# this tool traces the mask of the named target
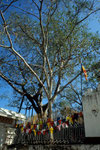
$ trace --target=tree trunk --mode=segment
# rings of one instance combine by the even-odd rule
[[[48,117],[51,121],[52,117],[52,103],[50,99],[49,101],[48,104],[49,102],[48,111]],[[50,131],[50,140],[52,144],[54,137],[53,139],[53,135]]]
[[[49,103],[48,101],[49,104],[48,109],[48,118],[52,119],[52,103],[49,99]]]

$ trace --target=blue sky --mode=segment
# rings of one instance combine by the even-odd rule
[[[100,12],[98,13],[96,14],[98,15],[93,15],[89,18],[88,25],[91,32],[96,33],[98,31],[100,35],[100,18],[99,20],[100,16]]]
[[[13,98],[12,96],[13,94],[13,90],[12,89],[5,81],[1,80],[0,81],[0,107],[7,109],[17,111],[15,110],[17,109],[13,108],[7,106],[9,99],[8,97]],[[100,24],[99,20],[100,16],[98,12],[97,15],[93,15],[87,20],[86,21],[88,24],[88,26],[90,30],[92,33],[96,33],[98,31],[100,35]],[[3,98],[2,96],[3,94]]]

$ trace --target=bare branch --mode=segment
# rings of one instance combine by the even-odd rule
[[[13,5],[11,5],[11,6],[20,10],[32,16],[33,16],[39,20],[39,17],[34,14],[23,9],[17,6]]]
[[[3,45],[0,44],[0,47],[7,48],[11,48],[9,46]]]
[[[58,79],[56,87],[54,94],[55,96],[59,88],[61,79],[61,70],[59,69]]]
[[[75,92],[78,97],[79,101],[81,102],[81,100],[79,94],[74,88],[71,84],[72,91],[73,90]]]
[[[75,24],[77,25],[82,22],[86,19],[91,15],[100,10],[100,8],[99,8],[95,10],[90,12],[89,14],[78,22]]]
[[[78,104],[79,105],[80,105],[82,104],[77,101],[78,100],[73,99],[75,100],[71,100],[70,103],[73,101],[74,102]],[[65,95],[61,95],[62,99],[63,98],[69,99],[69,97]]]
[[[42,10],[43,0],[40,2],[39,14],[39,18],[41,31],[43,38],[42,45],[44,48],[45,44],[45,34],[42,22]]]
[[[75,24],[70,32],[67,36],[66,39],[68,39],[70,35],[71,35],[74,30],[76,26],[85,20],[91,15],[100,10],[100,8],[99,8],[95,10],[90,12],[89,14],[79,21],[75,23]]]
[[[52,75],[52,70],[51,69],[49,60],[47,56],[47,46],[46,44],[44,55],[46,58],[47,63],[50,75],[51,76],[52,76],[51,73]]]
[[[37,67],[38,68],[42,68],[43,70],[43,66],[41,65],[34,64],[30,64],[30,66]]]
[[[1,17],[4,23],[4,26],[5,32],[7,35],[10,45],[11,49],[13,46],[12,41],[10,37],[10,35],[7,29],[7,25],[4,17],[2,12],[0,10]]]
[[[44,57],[44,56],[36,47],[35,51],[36,50],[43,59]]]
[[[49,90],[50,84],[49,83],[48,74],[46,70],[45,65],[43,68],[45,76],[47,82],[47,86]]]
[[[23,92],[21,91],[12,84],[9,79],[0,72],[0,77],[6,81],[15,91],[22,95],[23,95]]]
[[[35,38],[30,36],[22,27],[20,24],[19,26],[21,29],[24,34],[25,32],[25,35],[33,41],[40,46],[41,45]]]
[[[17,2],[19,0],[14,0],[11,2],[10,3],[6,8],[7,9],[3,10],[3,14],[14,2]]]
[[[24,86],[26,83],[27,82],[21,83],[19,83],[15,81],[9,79],[9,81],[14,83],[15,84],[20,86]]]
[[[58,91],[57,94],[59,94],[61,92],[70,84],[80,75],[81,75],[82,72],[81,72],[77,75],[71,80],[61,88],[62,89]]]
[[[31,1],[34,3],[38,10],[39,10],[39,6],[37,4],[34,0]]]
[[[51,99],[53,102],[55,98],[58,94],[59,94],[70,84],[80,75],[81,75],[82,72],[81,72],[77,75],[71,80],[66,84],[58,91],[57,90],[56,94],[53,95]]]
[[[22,76],[25,81],[23,85],[25,85],[27,83],[27,79],[26,79],[22,69],[18,58],[16,55],[16,57],[19,68],[20,71]]]
[[[56,11],[58,4],[57,6],[57,2],[56,1],[56,6],[51,15],[49,16],[52,17]]]

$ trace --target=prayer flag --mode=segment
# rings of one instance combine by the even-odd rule
[[[31,125],[31,129],[35,128],[33,127],[35,126]]]
[[[61,129],[61,125],[58,125],[57,128],[60,132]]]
[[[52,127],[49,129],[51,134],[53,134],[53,128]]]
[[[34,129],[38,128],[37,127],[37,124],[34,124]]]
[[[26,133],[26,128],[24,128],[24,133]]]
[[[33,129],[29,129],[29,134],[31,134],[32,130]]]
[[[41,131],[38,131],[37,134],[40,135],[41,133]]]
[[[50,122],[47,122],[48,129],[49,128],[50,128],[51,125]]]
[[[83,65],[82,64],[82,69],[84,73],[86,81],[87,81],[87,73]]]
[[[33,128],[34,136],[36,136],[36,130],[34,129]]]
[[[58,120],[58,123],[61,124],[62,120]]]
[[[46,130],[43,130],[43,135],[47,134],[46,133]]]
[[[50,123],[53,128],[54,122],[55,121],[51,121]]]

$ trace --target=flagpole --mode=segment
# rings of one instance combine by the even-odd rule
[[[83,87],[82,76],[82,60],[81,63],[81,102],[82,100],[83,91]]]
[[[83,70],[82,67],[82,58],[81,61],[81,99],[82,111],[83,111],[82,99],[83,93],[83,81],[82,78],[83,80],[82,75]]]

